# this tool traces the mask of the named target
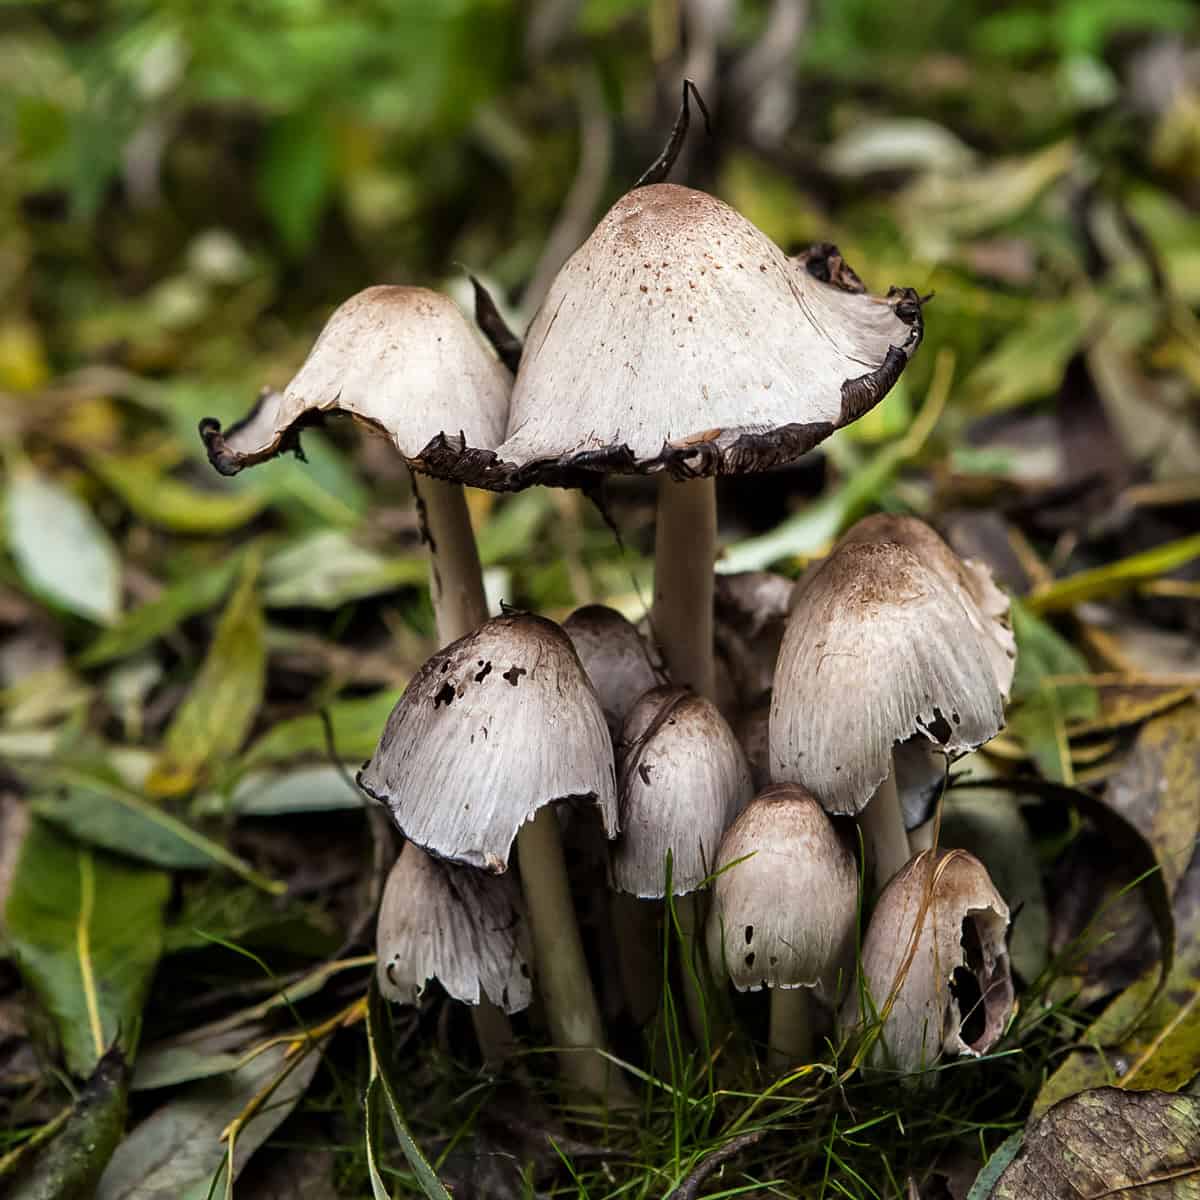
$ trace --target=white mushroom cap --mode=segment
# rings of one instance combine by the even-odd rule
[[[224,433],[213,418],[201,422],[201,430],[212,464],[227,475],[295,446],[297,428],[316,414],[331,411],[346,412],[382,430],[406,459],[415,460],[424,446],[439,434],[464,435],[470,444],[495,447],[503,439],[512,380],[508,371],[485,346],[452,300],[428,289],[404,286],[375,286],[353,295],[332,314],[298,373],[282,392],[266,392],[248,416]]]
[[[614,837],[618,826],[612,743],[598,699],[565,632],[556,624],[531,614],[511,613],[492,619],[431,657],[415,675],[391,713],[373,757],[359,773],[359,786],[390,809],[395,823],[408,838],[437,856],[498,873],[507,869],[510,848],[519,828],[543,806],[559,800],[586,799],[598,805],[607,836]]]
[[[376,931],[377,975],[381,995],[398,1003],[416,1004],[429,980],[436,979],[453,999],[475,1005],[483,995],[508,1014],[520,1011],[529,1006],[532,994],[531,974],[522,943],[528,944],[518,891],[511,877],[490,875],[432,858],[411,843],[406,843],[389,875],[382,898]]]
[[[646,692],[629,713],[618,744],[620,759],[619,789],[621,834],[610,849],[610,876],[615,889],[643,898],[662,898],[666,893],[665,862],[669,850],[672,858],[672,893],[679,896],[696,890],[714,870],[718,845],[725,830],[753,793],[749,765],[736,737],[713,703],[683,688],[665,687]]]
[[[817,800],[797,784],[774,784],[755,797],[729,828],[721,842],[707,932],[710,963],[716,968],[723,964],[737,990],[757,990],[762,987],[817,987],[830,1003],[836,999],[841,969],[849,965],[857,914],[858,880],[854,861]]]
[[[574,612],[562,623],[597,693],[614,739],[618,736],[628,711],[642,694],[660,684],[665,676],[653,660],[649,647],[635,626],[616,610],[603,605],[587,605]]]
[[[997,675],[997,641],[985,631],[981,614],[965,591],[949,582],[941,570],[922,561],[908,546],[892,541],[862,541],[850,536],[800,581],[777,663],[770,722],[771,777],[803,783],[834,813],[860,812],[891,771],[893,746],[920,733],[951,755],[971,750],[993,737],[1002,728],[1004,696]]]
[[[863,983],[871,1002],[865,1007],[857,991],[848,996],[845,1007],[848,1024],[871,1023],[872,1011],[883,1021],[880,1037],[871,1053],[871,1062],[911,1073],[932,1065],[943,1055],[980,1055],[997,1042],[1012,1012],[1014,995],[1005,940],[1010,912],[979,860],[963,850],[918,853],[886,886],[875,909],[862,948]]]
[[[511,488],[534,482],[572,483],[592,472],[647,472],[667,469],[681,476],[759,471],[790,462],[874,405],[893,384],[921,340],[920,300],[910,288],[877,298],[849,287],[842,273],[832,283],[820,280],[818,261],[798,265],[738,212],[704,192],[662,183],[636,188],[619,199],[557,275],[528,332],[514,388],[506,440],[491,454],[447,441],[426,448],[427,470],[479,486]]]

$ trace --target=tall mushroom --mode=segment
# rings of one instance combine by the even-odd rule
[[[817,800],[797,784],[773,784],[753,799],[731,826],[721,841],[707,934],[710,962],[723,968],[738,991],[771,988],[769,1063],[779,1069],[812,1053],[808,992],[816,988],[826,1003],[836,1006],[844,981],[840,976],[850,967],[857,913],[858,884],[854,861]]]
[[[700,986],[708,974],[695,939],[703,920],[698,891],[715,867],[721,836],[753,793],[750,768],[734,734],[713,703],[685,689],[667,686],[645,692],[628,714],[618,744],[621,833],[610,850],[610,877],[615,890],[643,901],[667,896],[667,857],[671,862],[670,885],[684,946],[684,991],[690,1024],[701,1039],[706,1025]],[[625,982],[637,1017],[646,1017],[655,1009],[657,973],[630,969],[636,947],[628,931],[620,941]]]
[[[507,490],[537,483],[585,487],[614,472],[660,475],[653,624],[673,681],[713,698],[713,566],[716,550],[715,475],[762,471],[794,461],[840,427],[867,412],[891,387],[922,339],[921,302],[913,289],[892,289],[885,298],[868,295],[851,271],[829,272],[829,248],[798,265],[743,216],[710,194],[662,182],[674,162],[687,117],[686,90],[680,122],[666,151],[631,191],[619,199],[557,275],[527,333],[514,387],[506,435],[498,445],[444,435],[424,449],[420,465],[431,473],[478,486]]]
[[[769,732],[772,778],[803,783],[833,813],[860,814],[877,889],[909,859],[909,848],[896,787],[893,753],[896,744],[920,734],[950,756],[974,749],[994,736],[1004,723],[1004,705],[1013,665],[1012,636],[1001,614],[998,589],[982,590],[984,568],[960,564],[932,530],[914,531],[912,522],[900,526],[868,519],[845,535],[828,557],[799,581],[776,669]]]
[[[1005,937],[1010,912],[979,860],[962,850],[920,852],[894,877],[881,894],[863,942],[861,987],[846,998],[845,1013],[848,1025],[875,1026],[877,1038],[869,1053],[870,1062],[908,1073],[931,1067],[943,1056],[979,1055],[990,1049],[1001,1036],[1013,1009],[1014,996]]]
[[[531,973],[522,944],[525,923],[512,877],[492,875],[432,858],[411,843],[406,843],[390,872],[383,892],[376,932],[377,974],[381,995],[398,1003],[417,1004],[428,981],[435,978],[451,998],[474,1007],[489,1003],[509,1015],[529,1006],[532,993]],[[476,1022],[485,1061],[496,1062],[508,1054],[511,1035],[506,1022],[497,1027],[486,1018]]]
[[[570,798],[596,803],[609,838],[617,832],[617,809],[612,745],[600,703],[565,632],[552,622],[529,614],[511,613],[493,619],[431,657],[414,676],[390,715],[375,753],[358,775],[363,790],[388,806],[398,827],[415,843],[440,857],[497,873],[507,870],[512,843],[517,839],[521,879],[533,941],[538,982],[566,1078],[597,1095],[611,1094],[609,1064],[601,1053],[605,1039],[572,908],[553,804]]]

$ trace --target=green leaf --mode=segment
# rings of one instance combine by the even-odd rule
[[[228,1146],[221,1140],[223,1131],[244,1112],[254,1099],[276,1084],[252,1118],[239,1131],[233,1151],[233,1175],[235,1179],[249,1159],[300,1102],[322,1057],[317,1049],[289,1058],[285,1044],[271,1047],[231,1073],[190,1086],[156,1110],[121,1142],[109,1163],[96,1192],[96,1200],[205,1200],[211,1195],[221,1195],[228,1166]]]
[[[1025,1138],[1025,1130],[1021,1129],[1012,1134],[1001,1143],[988,1159],[969,1191],[966,1200],[989,1200],[996,1182],[1002,1172],[1006,1169],[1022,1146]]]
[[[423,1193],[428,1200],[451,1200],[450,1195],[409,1131],[389,1075],[395,1061],[388,1013],[372,973],[368,996],[367,1027],[372,1066],[372,1082],[378,1083],[400,1145]]]
[[[330,723],[334,750],[340,759],[361,762],[373,753],[387,719],[402,692],[388,689],[366,697],[335,701],[324,709]],[[329,751],[324,721],[318,713],[288,719],[275,725],[254,742],[243,756],[239,766],[246,768],[313,758],[327,759]]]
[[[135,1036],[148,987],[160,954],[169,880],[165,873],[140,867],[70,840],[36,819],[22,847],[6,908],[8,940],[20,970],[54,1020],[69,1069],[80,1077],[89,1074],[118,1036],[125,1045]]]
[[[142,797],[108,778],[73,769],[50,767],[50,775],[70,787],[65,795],[42,798],[34,802],[35,813],[82,841],[162,867],[177,869],[204,869],[223,866],[264,891],[281,895],[285,885],[267,878],[224,847]]]
[[[404,586],[423,586],[427,583],[428,567],[422,556],[385,557],[355,544],[344,532],[326,529],[297,539],[269,556],[264,566],[264,602],[267,607],[308,607],[334,609],[349,601],[392,591]]]
[[[266,817],[308,812],[336,811],[364,808],[367,800],[353,783],[353,772],[371,752],[339,767],[331,765],[315,765],[282,772],[278,770],[254,772],[240,779],[229,801],[214,797],[206,806],[216,811],[229,812],[242,816]]]
[[[268,132],[265,152],[259,168],[257,196],[292,255],[300,255],[312,245],[332,182],[333,148],[328,122],[319,112],[299,111],[274,121]]]
[[[119,558],[109,536],[87,507],[67,489],[25,467],[17,471],[8,489],[6,500],[6,535],[17,566],[30,588],[57,606],[99,624],[111,624],[120,614],[121,571]]]
[[[37,1148],[36,1154],[15,1156],[11,1174],[0,1160],[0,1182],[9,1175],[12,1190],[5,1193],[12,1200],[91,1200],[100,1177],[123,1133],[126,1116],[129,1076],[126,1060],[118,1048],[112,1047],[101,1059],[67,1115],[64,1124],[47,1143]]]
[[[255,491],[199,490],[169,476],[146,461],[99,454],[89,456],[89,465],[104,482],[115,491],[135,514],[150,525],[185,534],[220,534],[239,528],[259,513],[267,504],[267,496]]]
[[[189,693],[175,713],[164,739],[164,748],[147,781],[147,789],[157,795],[173,795],[191,790],[207,764],[236,754],[253,722],[263,696],[266,662],[265,627],[255,588],[259,555],[250,552],[244,561],[241,581],[225,609],[205,661]]]
[[[241,555],[234,555],[213,566],[200,566],[186,577],[168,588],[158,597],[123,615],[116,624],[102,632],[79,658],[79,667],[92,668],[114,660],[130,656],[177,627],[184,621],[215,606],[227,592],[241,566]]]

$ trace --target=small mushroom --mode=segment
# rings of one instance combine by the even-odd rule
[[[707,932],[710,963],[723,968],[738,991],[771,988],[770,1061],[777,1068],[805,1058],[812,1052],[808,989],[815,989],[827,1004],[836,1005],[853,948],[859,886],[854,861],[818,801],[800,785],[787,783],[770,786],[753,799],[726,832],[717,855],[717,874]]]
[[[1010,636],[996,597],[982,588],[982,578],[961,565],[931,530],[915,531],[911,521],[900,527],[870,520],[851,530],[825,560],[800,580],[777,664],[770,721],[771,777],[804,783],[832,813],[861,814],[877,888],[906,862],[910,853],[899,801],[893,755],[895,745],[919,734],[950,757],[977,748],[1003,727],[1005,694],[1011,675]]]
[[[794,583],[792,579],[766,571],[717,574],[715,581],[714,608],[714,633],[717,658],[726,663],[734,685],[739,708],[759,704],[770,692],[778,652],[786,626]]]
[[[636,627],[617,611],[604,605],[593,604],[577,609],[562,623],[597,694],[615,742],[629,709],[642,694],[663,682],[662,674],[652,657],[649,648]]]
[[[607,836],[617,833],[617,809],[612,746],[600,704],[567,635],[555,623],[526,613],[510,613],[489,621],[431,657],[415,675],[391,713],[374,755],[359,773],[360,787],[389,808],[398,827],[414,842],[441,857],[498,873],[507,869],[512,842],[518,837],[522,886],[534,947],[540,988],[556,1045],[601,1051],[605,1037],[573,913],[553,803],[576,799],[597,805]],[[582,1089],[614,1098],[608,1063],[601,1053],[565,1053],[559,1057],[564,1075]]]
[[[846,999],[846,1023],[867,1029],[878,1023],[878,1037],[868,1056],[871,1063],[908,1073],[925,1070],[944,1056],[983,1055],[999,1040],[1012,1013],[1014,996],[1005,937],[1010,912],[979,860],[962,850],[920,852],[893,878],[881,894],[862,945],[862,987]]]
[[[472,1006],[490,1003],[510,1015],[529,1006],[532,995],[531,973],[522,944],[526,939],[518,892],[511,877],[490,875],[432,858],[411,843],[406,843],[389,875],[383,892],[376,932],[377,974],[381,995],[402,1004],[417,1004],[429,980],[436,979],[453,999]],[[485,1044],[485,1057],[496,1057]]]

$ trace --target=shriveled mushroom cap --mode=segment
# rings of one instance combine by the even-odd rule
[[[346,412],[378,428],[392,440],[405,459],[415,460],[424,445],[441,433],[464,435],[472,445],[497,446],[504,436],[512,376],[487,349],[452,300],[428,289],[404,286],[376,286],[353,295],[332,314],[298,373],[282,392],[266,392],[247,417],[223,433],[215,420],[208,418],[200,425],[211,463],[227,476],[294,446],[296,432],[317,414],[332,411]]]
[[[980,631],[978,617],[940,571],[925,564],[907,547],[895,542],[841,542],[827,558],[800,581],[777,664],[770,721],[771,777],[799,782],[812,790],[831,813],[858,813],[890,773],[893,746],[920,733],[951,755],[971,750],[993,737],[1003,725],[1003,694],[994,671],[991,639]]]
[[[853,945],[859,886],[854,862],[816,798],[796,784],[775,784],[756,796],[729,828],[721,842],[707,932],[710,961],[716,968],[723,964],[737,990],[757,990],[762,987],[816,987],[832,1001],[839,971]]]
[[[446,439],[426,449],[425,466],[434,473],[485,487],[512,488],[531,483],[575,483],[591,472],[643,473],[667,469],[680,476],[758,471],[794,461],[841,426],[858,418],[886,394],[919,344],[922,331],[919,297],[910,289],[893,289],[885,299],[863,293],[844,272],[822,282],[818,260],[797,264],[734,209],[705,193],[667,183],[636,188],[618,201],[557,275],[529,330],[513,393],[507,438],[493,453]]]
[[[716,654],[727,665],[740,705],[760,703],[771,689],[777,655],[786,625],[794,580],[766,571],[716,574],[714,590],[714,641]]]
[[[432,858],[408,842],[391,870],[383,893],[376,932],[377,974],[381,994],[398,1003],[416,1004],[429,980],[436,979],[453,999],[477,1005],[483,995],[508,1014],[528,1008],[532,995],[531,974],[522,943],[527,943],[518,890],[510,877],[489,875]]]
[[[603,605],[587,605],[573,612],[563,623],[563,628],[569,635],[582,664],[598,695],[612,734],[616,739],[629,710],[642,694],[660,684],[664,676],[653,660],[649,647],[635,626],[616,610]]]
[[[932,527],[918,518],[907,515],[878,513],[859,520],[839,541],[842,545],[890,542],[907,547],[926,565],[938,571],[957,594],[976,629],[986,650],[1001,693],[1007,700],[1015,670],[1016,648],[1011,623],[1009,598],[994,582],[989,567],[981,561],[960,558]]]
[[[714,869],[717,849],[723,833],[753,793],[749,764],[733,733],[713,703],[683,688],[659,687],[642,696],[627,717],[618,746],[620,761],[619,788],[621,834],[610,850],[610,873],[614,888],[642,898],[662,898],[666,893],[665,856],[672,854],[672,894],[681,895],[694,891]]]
[[[614,837],[618,826],[612,745],[600,703],[565,632],[556,624],[531,614],[511,613],[492,619],[431,657],[415,675],[391,713],[376,750],[357,778],[364,791],[390,808],[395,823],[408,838],[438,856],[495,872],[507,870],[509,850],[519,827],[544,805],[561,800],[589,800],[598,805],[607,836]]]
[[[883,1022],[880,1038],[872,1051],[871,1061],[910,1073],[930,1066],[942,1056],[979,1055],[991,1048],[1002,1034],[1013,1008],[1013,989],[1005,940],[1010,911],[978,859],[963,850],[918,853],[884,888],[874,913],[862,947],[863,982],[872,1003],[865,1010],[857,991],[846,998],[845,1013],[850,1024],[858,1024],[873,1010]]]

